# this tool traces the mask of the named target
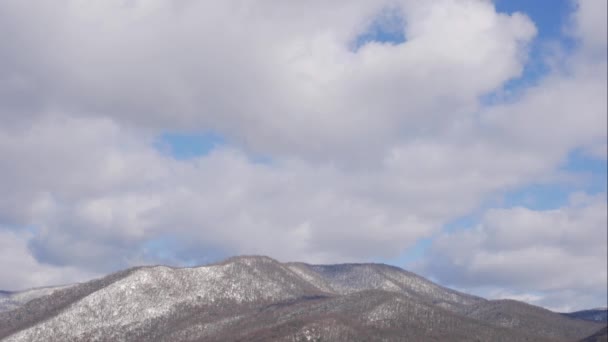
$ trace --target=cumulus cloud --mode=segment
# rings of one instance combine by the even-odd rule
[[[489,292],[497,297],[520,296],[530,296],[531,301],[554,307],[565,306],[565,300],[560,294],[570,293],[569,298],[575,297],[572,293],[587,294],[569,304],[571,308],[593,307],[606,302],[607,272],[607,211],[606,194],[595,196],[577,194],[572,196],[568,206],[552,210],[536,211],[521,207],[502,209],[492,209],[486,212],[478,226],[465,230],[442,234],[433,244],[433,261],[427,265],[427,271],[446,283],[468,288],[483,289],[495,288]]]
[[[76,114],[104,114],[124,123],[158,129],[206,128],[215,130],[254,150],[292,156],[296,154],[313,159],[330,159],[377,155],[388,144],[400,138],[416,136],[459,120],[476,108],[478,96],[521,74],[525,60],[526,45],[535,34],[535,26],[522,14],[497,14],[489,1],[398,2],[388,1],[322,2],[294,6],[275,1],[255,5],[234,1],[208,3],[186,2],[178,6],[172,1],[139,2],[109,1],[97,4],[84,1],[41,2],[11,1],[4,4],[3,31],[19,33],[7,38],[5,71],[7,103],[12,104],[3,114],[15,121],[14,106],[30,107],[34,105],[68,107]],[[395,45],[370,42],[356,51],[351,50],[353,41],[387,10],[402,13],[406,43]],[[46,25],[29,25],[35,19]]]
[[[31,254],[27,246],[27,242],[31,235],[27,233],[18,233],[2,227],[0,230],[0,288],[7,290],[20,290],[24,289],[24,285],[31,287],[39,287],[51,285],[59,285],[72,283],[89,279],[99,275],[93,272],[88,272],[73,266],[58,267],[42,263],[34,258]]]
[[[550,178],[573,149],[600,151],[606,139],[606,61],[600,53],[602,23],[592,2],[580,2],[568,30],[580,43],[575,52],[560,57],[547,77],[513,97],[488,106],[479,98],[502,90],[506,82],[522,75],[537,28],[525,14],[497,14],[491,1],[315,1],[299,4],[276,1],[253,3],[238,1],[201,2],[160,0],[148,1],[6,1],[0,3],[0,158],[0,186],[7,195],[0,198],[0,224],[12,227],[6,238],[15,240],[34,266],[57,271],[70,268],[89,274],[148,262],[199,262],[212,253],[226,254],[259,253],[287,260],[334,262],[396,257],[419,239],[437,234],[445,223],[479,208],[491,195]],[[215,132],[229,143],[195,159],[177,160],[153,147],[155,139],[166,132]],[[353,44],[373,26],[384,23],[405,36],[405,42],[387,43],[369,41],[355,49]],[[161,241],[172,241],[169,258],[154,246]],[[40,283],[24,276],[10,283],[27,287]],[[563,256],[555,245],[546,251],[547,258]],[[269,156],[270,162],[255,161],[256,154]],[[36,228],[25,235],[25,227]]]
[[[571,33],[582,40],[582,44],[587,53],[598,54],[595,56],[601,58],[606,55],[607,42],[606,38],[608,35],[608,24],[606,18],[606,14],[608,10],[608,5],[606,1],[583,0],[575,1],[576,10],[572,18],[572,22]]]
[[[551,171],[532,155],[527,157],[496,146],[465,143],[453,146],[428,141],[393,147],[377,166],[359,169],[329,164],[316,165],[297,158],[285,158],[269,163],[257,163],[240,150],[230,147],[217,148],[208,155],[190,160],[175,160],[157,151],[144,139],[138,139],[109,119],[52,117],[20,130],[0,130],[5,188],[16,195],[2,199],[0,209],[4,220],[14,225],[31,225],[40,229],[29,244],[36,257],[49,263],[107,270],[141,261],[136,247],[158,237],[173,235],[184,242],[215,246],[229,253],[264,253],[283,259],[319,262],[365,260],[375,257],[394,257],[420,238],[429,236],[450,219],[474,209],[486,194],[523,183]],[[451,169],[452,178],[445,180],[445,170]]]

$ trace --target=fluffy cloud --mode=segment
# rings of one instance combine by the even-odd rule
[[[535,34],[535,28],[528,18],[520,14],[510,16],[496,13],[489,1],[400,2],[388,1],[323,2],[294,6],[272,1],[254,5],[236,1],[207,3],[187,2],[177,6],[174,1],[109,1],[93,5],[86,1],[36,2],[10,1],[3,5],[2,31],[18,33],[7,37],[4,52],[7,56],[2,68],[8,108],[4,115],[15,121],[14,106],[22,106],[38,112],[35,106],[68,108],[76,114],[108,115],[122,123],[157,129],[212,129],[254,150],[292,156],[296,154],[313,159],[342,159],[374,156],[397,139],[416,136],[452,124],[476,109],[478,96],[492,90],[521,73],[526,54],[525,46]],[[406,42],[398,45],[370,43],[353,52],[352,43],[378,19],[381,23],[387,10],[403,17]],[[35,19],[42,25],[27,25]]]
[[[482,289],[493,288],[489,293],[497,297],[505,297],[520,292],[519,296],[530,296],[531,301],[554,307],[565,306],[564,294],[571,298],[577,293],[582,297],[569,303],[569,309],[591,307],[606,302],[607,272],[607,206],[605,194],[592,197],[580,194],[572,196],[568,206],[553,210],[536,211],[520,207],[505,209],[493,209],[486,212],[479,224],[471,229],[442,234],[433,245],[433,261],[426,266],[428,271],[444,282],[462,287]]]
[[[556,176],[556,168],[572,150],[582,148],[595,156],[606,144],[606,62],[600,53],[602,21],[586,17],[597,15],[594,2],[581,2],[569,29],[581,46],[556,60],[549,75],[538,84],[496,104],[484,105],[479,98],[489,93],[500,93],[506,82],[521,75],[537,28],[524,14],[497,14],[491,1],[315,1],[302,5],[273,1],[255,4],[241,1],[200,2],[180,1],[8,1],[0,3],[0,122],[0,186],[6,195],[0,198],[0,224],[7,226],[4,241],[18,241],[21,255],[28,253],[26,271],[75,269],[83,275],[149,262],[200,262],[212,254],[260,253],[281,259],[332,262],[395,257],[421,238],[436,235],[444,224],[481,206],[492,195]],[[215,132],[229,141],[207,155],[180,161],[155,149],[156,138],[166,132]],[[375,25],[389,25],[407,38],[401,43],[368,42],[355,48],[359,37]],[[41,283],[23,276],[7,285],[27,287]],[[10,270],[14,260],[1,258],[0,279]],[[564,256],[555,245],[545,255]],[[255,154],[269,156],[269,162],[256,162]],[[78,278],[67,272],[66,282]]]
[[[296,259],[305,256],[309,261],[363,259],[378,255],[395,255],[418,238],[428,235],[450,216],[473,209],[480,194],[438,197],[447,193],[457,194],[468,188],[476,188],[481,193],[489,191],[497,184],[488,184],[475,177],[463,178],[458,182],[436,183],[443,174],[430,172],[449,163],[443,159],[455,151],[444,146],[405,148],[393,150],[383,163],[372,170],[345,170],[333,165],[316,166],[293,158],[270,163],[256,163],[240,151],[226,147],[194,160],[178,161],[159,153],[144,141],[138,141],[109,120],[77,119],[54,117],[21,130],[11,129],[1,133],[4,188],[16,196],[3,198],[0,207],[3,220],[14,225],[32,225],[41,229],[32,246],[40,258],[52,263],[109,266],[101,260],[119,260],[135,244],[166,234],[172,234],[220,246],[236,253],[272,253],[278,257]],[[470,148],[467,164],[489,150]],[[515,182],[509,172],[504,172],[504,183]],[[429,153],[437,155],[436,161],[425,158]],[[498,171],[489,167],[484,172]],[[460,203],[453,206],[457,196]]]
[[[579,0],[575,2],[577,8],[572,18],[572,34],[582,40],[583,47],[586,51],[594,54],[601,59],[606,54],[607,42],[606,37],[608,34],[608,24],[606,20],[606,14],[608,10],[608,5],[605,1],[583,0]]]
[[[229,253],[268,253],[283,260],[332,261],[367,260],[373,257],[394,257],[418,239],[432,234],[444,223],[477,207],[484,196],[498,190],[520,184],[551,171],[533,155],[525,156],[495,146],[466,143],[453,146],[426,141],[393,147],[378,165],[362,169],[329,164],[316,165],[296,158],[281,159],[270,163],[258,163],[236,148],[225,147],[214,150],[209,155],[190,160],[175,160],[155,150],[150,142],[123,129],[108,119],[53,117],[22,128],[0,131],[4,188],[16,195],[2,199],[0,207],[3,220],[15,226],[34,226],[40,229],[29,245],[37,257],[49,263],[107,270],[141,261],[136,246],[163,236],[172,235],[185,242],[215,246]],[[452,178],[445,180],[445,170],[451,169]]]
[[[87,272],[76,267],[70,266],[61,267],[44,264],[34,258],[31,254],[27,246],[27,242],[31,234],[13,232],[2,227],[0,230],[0,253],[1,267],[0,288],[7,290],[22,290],[24,284],[30,287],[66,284],[85,280],[98,275],[92,272]]]

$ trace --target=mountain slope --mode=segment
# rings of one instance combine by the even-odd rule
[[[45,287],[29,289],[24,291],[17,291],[13,292],[9,291],[0,291],[0,312],[10,311],[19,307],[34,299],[41,297],[47,296],[51,294],[56,291],[70,287],[71,285],[62,285],[64,286]]]
[[[408,297],[417,298],[423,301],[429,300],[434,304],[456,312],[465,306],[485,301],[484,299],[445,288],[433,283],[426,279],[410,272],[405,271],[396,267],[382,264],[353,264],[331,265],[310,265],[299,263],[293,263],[288,266],[301,275],[305,273],[316,280],[312,281],[320,288],[339,294],[347,294],[363,290],[374,289],[400,293]]]
[[[268,340],[295,341],[317,339],[336,341],[380,340],[399,341],[451,340],[456,341],[552,341],[581,339],[601,329],[601,324],[572,319],[519,302],[489,301],[442,287],[414,274],[395,267],[379,264],[311,265],[299,263],[281,263],[266,257],[236,257],[217,264],[193,268],[173,268],[162,266],[133,268],[90,282],[51,291],[9,311],[0,312],[0,337],[8,341],[130,341],[134,340],[177,341],[195,341]]]
[[[71,305],[92,294],[103,289],[110,284],[118,280],[127,276],[138,268],[134,268],[112,274],[103,278],[51,292],[50,294],[37,297],[29,301],[24,304],[20,304],[16,309],[4,312],[0,312],[0,338],[7,336],[17,331],[26,329],[49,318],[62,313]]]
[[[476,304],[470,307],[465,313],[465,316],[507,328],[512,328],[527,333],[554,339],[561,339],[574,340],[589,333],[590,325],[581,323],[586,323],[588,322],[570,319],[559,314],[542,308],[513,300],[496,300]],[[602,325],[594,325],[599,328]]]
[[[593,334],[579,341],[582,342],[607,342],[608,340],[608,327],[604,327]]]

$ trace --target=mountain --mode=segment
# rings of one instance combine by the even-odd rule
[[[248,256],[232,258],[220,263],[192,268],[177,268],[158,266],[133,268],[85,283],[53,288],[35,289],[28,292],[0,293],[0,303],[11,303],[0,307],[0,338],[4,341],[448,341],[567,341],[580,340],[598,332],[605,324],[574,319],[517,301],[492,301],[439,286],[424,278],[396,267],[380,264],[312,265],[301,263],[282,263],[267,257]]]
[[[603,322],[608,322],[608,308],[598,308],[592,309],[579,311],[568,313],[562,313],[562,315],[573,318],[590,321]]]
[[[32,300],[41,297],[46,296],[52,293],[57,290],[69,287],[71,285],[65,285],[63,286],[47,287],[35,288],[23,291],[16,292],[6,291],[0,291],[0,312],[7,311],[15,309]]]
[[[608,327],[604,327],[593,334],[579,341],[582,342],[607,342],[608,340]]]

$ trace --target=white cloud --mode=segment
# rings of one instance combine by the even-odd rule
[[[517,298],[535,291],[533,302],[555,307],[569,306],[578,308],[593,307],[606,302],[607,272],[607,212],[606,195],[590,196],[580,194],[572,196],[569,206],[554,210],[536,211],[521,207],[489,210],[483,217],[479,225],[471,229],[442,234],[433,244],[433,258],[425,266],[426,270],[447,284],[453,284],[471,289],[494,288],[495,297],[505,297],[504,293],[512,293]]]
[[[396,256],[420,238],[437,233],[446,222],[474,210],[493,194],[554,176],[555,168],[573,148],[592,148],[606,139],[606,62],[584,49],[597,43],[597,29],[573,24],[573,34],[583,40],[583,48],[563,59],[547,78],[520,96],[494,106],[480,105],[479,96],[501,89],[505,82],[521,75],[536,28],[526,16],[497,14],[490,1],[315,1],[300,5],[278,1],[255,3],[236,1],[205,2],[145,1],[8,1],[0,3],[0,32],[14,32],[4,36],[0,51],[0,186],[7,195],[0,198],[0,223],[14,227],[35,226],[37,234],[19,236],[38,260],[60,267],[97,272],[149,261],[146,242],[171,236],[177,260],[186,260],[202,246],[228,253],[261,253],[287,260],[334,262]],[[197,159],[177,161],[153,149],[154,138],[166,130],[215,131],[232,143]],[[352,42],[388,9],[402,16],[406,42],[396,45],[370,42],[354,52]],[[506,255],[491,255],[478,268],[499,264]],[[253,163],[250,152],[271,156],[272,163]],[[560,250],[545,249],[546,258],[561,257]],[[28,278],[19,278],[24,287],[39,284]]]
[[[111,116],[119,122],[160,129],[212,129],[258,151],[326,160],[372,157],[397,140],[432,132],[470,115],[477,105],[477,97],[521,73],[525,59],[525,46],[535,34],[535,27],[526,16],[497,14],[489,1],[398,2],[400,1],[316,2],[302,6],[284,5],[279,0],[253,5],[236,1],[206,2],[187,2],[177,7],[173,1],[135,2],[111,1],[93,4],[88,1],[41,2],[11,1],[4,4],[3,30],[20,32],[16,37],[9,37],[5,51],[9,58],[4,63],[8,109],[3,112],[14,121],[14,106],[29,108],[35,104],[58,107],[80,114],[102,114]],[[399,45],[368,44],[355,53],[350,48],[352,42],[386,6],[403,12],[407,42]],[[34,24],[33,19],[43,23],[44,27]],[[24,98],[36,100],[13,102]],[[32,5],[40,9],[32,13]]]
[[[572,31],[573,35],[581,39],[586,52],[593,54],[597,54],[596,57],[605,59],[607,47],[608,25],[606,18],[606,14],[608,11],[608,2],[601,0],[577,0],[575,3],[577,8],[572,18]]]
[[[525,156],[496,146],[465,143],[453,146],[426,141],[393,147],[379,164],[365,168],[350,168],[329,164],[319,165],[295,158],[283,158],[269,164],[255,163],[242,151],[227,147],[217,149],[207,156],[185,161],[174,160],[155,151],[147,139],[141,139],[107,119],[53,117],[19,130],[12,128],[1,132],[4,188],[16,195],[1,201],[2,219],[15,225],[32,225],[41,229],[30,245],[38,258],[60,265],[74,265],[105,270],[141,261],[139,246],[149,240],[172,233],[185,245],[196,243],[215,246],[232,253],[262,253],[283,259],[332,262],[395,256],[420,238],[431,235],[444,223],[475,208],[483,198],[492,192],[520,184],[551,171],[533,156]]]
[[[0,288],[7,290],[20,290],[24,289],[24,285],[28,287],[35,287],[65,284],[87,280],[98,275],[94,273],[84,271],[75,267],[69,266],[61,267],[45,264],[33,258],[27,246],[27,242],[31,234],[13,232],[0,228]]]

